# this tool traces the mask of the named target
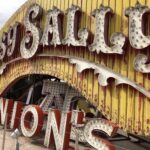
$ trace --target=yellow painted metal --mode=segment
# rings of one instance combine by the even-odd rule
[[[109,119],[119,124],[124,130],[128,132],[137,133],[143,135],[150,135],[150,100],[129,86],[125,85],[121,85],[117,86],[110,80],[111,84],[106,87],[99,86],[98,82],[97,77],[92,70],[87,70],[80,74],[77,71],[74,65],[71,65],[67,59],[57,58],[53,58],[35,58],[31,61],[24,60],[20,62],[9,65],[3,75],[0,76],[0,92],[4,91],[9,85],[22,76],[35,73],[42,74],[46,74],[58,77],[77,89],[94,105]],[[23,22],[26,11],[30,5],[34,3],[38,3],[44,10],[43,18],[41,24],[42,29],[44,29],[46,11],[50,9],[54,6],[56,6],[60,9],[65,12],[67,8],[71,6],[72,4],[80,6],[82,9],[82,14],[80,23],[80,27],[87,27],[94,35],[95,31],[95,18],[91,16],[91,12],[102,4],[110,7],[114,10],[114,14],[109,20],[109,28],[108,30],[109,38],[112,33],[117,32],[123,32],[128,38],[128,18],[124,14],[125,9],[130,6],[134,6],[137,0],[29,0],[9,19],[5,25],[0,31],[0,36],[4,32],[8,31],[9,27],[15,23],[16,21]],[[109,55],[101,53],[99,54],[89,52],[88,48],[60,46],[55,48],[52,45],[51,47],[42,49],[45,53],[59,55],[67,55],[79,57],[90,60],[94,62],[99,64],[103,64],[117,72],[125,76],[139,84],[143,85],[147,90],[150,90],[150,74],[144,74],[136,72],[133,67],[133,61],[136,55],[140,52],[131,47],[129,42],[123,56],[113,55]],[[139,0],[140,4],[146,5],[150,7],[150,0]],[[64,20],[64,26],[63,30],[65,35],[67,19],[65,15]],[[150,35],[150,19],[148,19],[147,34]],[[146,50],[148,57],[150,54],[149,49]],[[90,42],[92,42],[92,38],[90,38]]]

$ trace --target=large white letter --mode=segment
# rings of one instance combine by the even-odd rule
[[[79,29],[77,29],[79,21],[78,22],[78,18],[79,16],[77,15],[81,10],[78,6],[72,5],[72,7],[67,10],[67,23],[66,36],[64,40],[63,39],[63,44],[66,45],[71,46],[69,45],[78,46],[87,46],[87,42],[88,36],[89,34],[87,29],[86,28],[80,29],[81,30],[77,31]]]
[[[42,9],[39,5],[35,4],[33,5],[29,8],[25,17],[24,23],[26,30],[26,34],[23,39],[21,43],[20,49],[21,55],[23,58],[27,59],[32,57],[33,56],[34,56],[38,49],[39,44],[41,37],[41,32],[39,27],[39,23],[38,21],[40,18],[42,13]]]
[[[143,15],[147,13],[150,13],[150,9],[146,6],[141,5],[138,1],[135,6],[136,7],[131,7],[127,8],[125,12],[126,16],[130,17],[129,18],[129,36],[130,44],[131,44],[133,48],[140,49],[142,49],[148,47],[150,44],[150,36],[147,36],[143,34],[143,28],[145,31],[145,26],[142,25],[146,25],[148,23],[147,19],[145,23],[142,22],[144,21],[143,18],[144,18]]]
[[[102,5],[101,5],[99,9],[94,10],[92,13],[93,17],[94,15],[96,19],[96,29],[93,43],[90,45],[89,46],[89,50],[92,51],[96,51],[98,54],[100,51],[104,53],[108,53],[112,54],[113,53],[122,54],[123,52],[123,47],[125,43],[126,38],[125,37],[122,33],[117,32],[112,34],[111,39],[110,37],[110,41],[112,45],[113,46],[108,45],[108,23],[106,19],[108,19],[106,17],[108,13],[112,13],[112,9],[110,7],[106,7]]]
[[[53,10],[49,10],[47,13],[46,22],[44,32],[40,43],[44,46],[47,45],[45,46],[54,45],[56,48],[56,45],[60,45],[61,44],[62,36],[62,23],[60,15],[63,13],[57,8],[55,7],[54,6]]]
[[[116,132],[118,128],[116,125],[106,120],[100,119],[93,119],[89,121],[88,121],[85,126],[84,129],[84,134],[85,138],[89,144],[98,150],[115,150],[114,146],[108,141],[103,139],[98,136],[94,135],[93,131],[95,130],[99,130],[103,132],[104,133],[105,133],[109,136],[111,136],[116,133]]]
[[[54,110],[50,109],[49,111],[47,125],[46,133],[44,143],[45,146],[49,147],[50,146],[54,146],[55,144],[56,148],[54,149],[59,150],[68,150],[69,144],[70,133],[71,127],[71,121],[70,123],[71,117],[71,112],[61,112],[58,110]]]

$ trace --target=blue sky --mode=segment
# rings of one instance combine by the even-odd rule
[[[12,14],[23,4],[28,0],[0,0],[0,27],[2,27],[9,18],[9,16],[10,18]]]

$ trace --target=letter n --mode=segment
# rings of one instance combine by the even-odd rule
[[[69,146],[70,133],[71,127],[71,112],[61,112],[58,110],[50,109],[49,111],[47,125],[45,138],[44,143],[45,146],[49,147],[53,147],[57,150],[67,150]]]

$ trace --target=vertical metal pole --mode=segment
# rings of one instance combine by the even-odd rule
[[[79,150],[79,145],[78,147],[79,141],[79,136],[77,132],[76,133],[76,137],[75,146],[75,150]]]
[[[5,139],[6,135],[7,123],[7,113],[5,117],[4,128],[3,137],[2,150],[4,150],[5,146]]]
[[[16,150],[19,150],[19,145],[18,138],[17,136],[16,143]]]
[[[29,88],[28,96],[27,97],[26,104],[29,104],[31,99],[34,88],[33,85]]]

